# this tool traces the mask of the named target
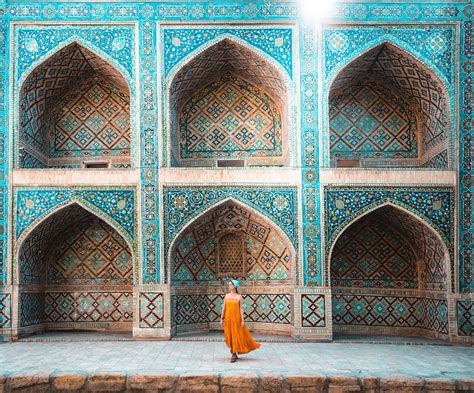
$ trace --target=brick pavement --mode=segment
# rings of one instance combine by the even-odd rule
[[[100,390],[114,390],[107,383],[114,383],[118,391],[134,383],[156,383],[156,375],[166,376],[171,390],[178,390],[184,380],[191,391],[213,391],[215,386],[222,391],[233,391],[224,387],[236,383],[233,379],[236,375],[243,375],[240,384],[245,383],[261,390],[267,380],[280,383],[267,391],[298,391],[300,386],[305,391],[337,391],[372,390],[363,388],[368,381],[376,381],[376,390],[385,391],[382,386],[392,386],[393,391],[400,391],[399,378],[412,386],[406,391],[427,391],[430,383],[442,384],[446,389],[434,389],[441,391],[474,391],[474,349],[469,347],[424,345],[400,345],[345,343],[263,343],[261,350],[242,356],[238,363],[229,363],[230,355],[223,342],[145,341],[113,341],[109,342],[17,342],[0,344],[0,375],[4,375],[5,391],[14,391],[31,385],[36,387],[31,391],[54,390],[52,386],[67,375],[86,381],[78,391],[92,391],[98,386],[109,387]],[[340,384],[352,389],[336,390]],[[153,378],[147,382],[143,378]]]

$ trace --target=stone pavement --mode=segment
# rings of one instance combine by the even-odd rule
[[[17,391],[65,391],[68,387],[75,391],[146,391],[158,391],[162,388],[166,391],[269,391],[327,391],[331,392],[356,391],[396,391],[401,392],[446,391],[474,391],[474,348],[455,346],[375,344],[352,343],[305,343],[275,342],[263,343],[261,349],[241,357],[237,363],[230,363],[230,354],[223,342],[175,341],[111,341],[107,342],[17,342],[0,344],[0,391]]]

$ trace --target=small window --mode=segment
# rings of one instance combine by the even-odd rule
[[[354,160],[337,160],[337,167],[344,168],[359,168],[360,166],[360,161],[356,159],[352,159]]]
[[[246,275],[244,263],[244,241],[238,234],[230,233],[221,237],[218,243],[218,276],[223,277],[241,277]]]
[[[218,160],[217,162],[217,166],[220,167],[244,167],[245,165],[245,161],[243,160]]]
[[[84,167],[90,169],[98,169],[109,168],[109,166],[108,162],[91,162],[87,163],[84,163]]]

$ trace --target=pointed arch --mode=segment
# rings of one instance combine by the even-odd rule
[[[17,75],[18,85],[21,88],[26,79],[30,76],[32,72],[42,65],[49,59],[50,59],[59,53],[68,46],[75,44],[79,45],[91,52],[99,58],[106,62],[118,72],[124,79],[127,83],[127,87],[131,93],[131,87],[133,84],[131,77],[125,68],[116,60],[100,48],[95,45],[91,42],[83,39],[82,37],[75,35],[63,41],[43,54],[27,68],[22,71],[21,75]]]
[[[196,48],[187,55],[171,68],[166,77],[167,85],[172,82],[178,72],[204,52],[223,41],[228,40],[249,50],[256,56],[258,56],[261,60],[271,64],[275,68],[276,68],[281,75],[285,79],[288,87],[291,82],[291,77],[289,74],[279,62],[257,47],[242,39],[230,33],[226,33],[210,40]]]
[[[293,120],[294,104],[292,79],[286,70],[276,61],[259,49],[231,34],[223,34],[195,49],[172,68],[165,78],[163,87],[166,91],[166,98],[164,106],[167,128],[166,165],[179,166],[209,166],[221,159],[243,159],[250,165],[288,165],[294,150],[294,144],[289,129]],[[197,135],[193,134],[196,121],[191,122],[186,114],[195,113],[194,107],[203,100],[211,102],[215,100],[214,94],[225,87],[233,90],[231,94],[238,98],[223,100],[218,104],[224,108],[224,112],[215,112],[218,117],[206,117],[201,124],[209,129],[218,128],[219,134],[213,139],[202,138],[202,130]],[[247,133],[251,127],[245,123],[252,120],[247,108],[239,113],[237,101],[242,102],[246,107],[255,108],[263,119],[265,132]],[[220,117],[229,113],[233,114],[227,121],[231,123],[231,132],[223,125],[226,119]],[[263,112],[254,100],[267,103]],[[237,138],[233,134],[243,134]],[[190,146],[189,139],[194,141]]]
[[[351,56],[347,57],[336,66],[326,77],[326,85],[328,86],[327,93],[329,96],[329,92],[334,81],[338,76],[342,72],[352,63],[378,47],[388,44],[393,46],[404,52],[408,56],[422,64],[437,77],[448,92],[450,84],[447,79],[442,73],[439,68],[428,59],[424,55],[402,41],[391,35],[383,35],[368,42]]]
[[[324,98],[326,113],[324,118],[328,129],[325,152],[334,166],[336,160],[363,160],[363,165],[449,168],[452,164],[453,142],[453,99],[449,88],[450,84],[438,68],[406,44],[390,36],[382,36],[365,45],[363,51],[357,53],[340,63],[326,78],[326,92]],[[376,104],[383,107],[386,114],[381,110],[377,112]],[[346,107],[353,111],[347,114],[343,111]],[[379,97],[385,97],[381,105]]]
[[[16,244],[14,257],[16,278],[15,283],[19,285],[19,331],[21,335],[52,329],[96,329],[100,327],[106,330],[131,330],[134,310],[132,306],[133,284],[137,282],[136,275],[136,257],[133,249],[121,232],[94,211],[74,201],[69,202],[27,229],[24,239]]]
[[[80,37],[75,36],[62,42],[42,56],[19,76],[14,101],[19,110],[14,123],[15,133],[14,163],[18,167],[34,168],[38,167],[65,166],[81,167],[82,160],[93,157],[126,164],[131,161],[134,121],[136,109],[129,104],[134,93],[131,77],[122,65],[96,46]],[[77,116],[70,106],[79,105],[80,97],[89,95],[88,110]],[[106,130],[112,130],[113,137],[102,138],[97,131]],[[114,103],[114,110],[98,110],[107,105],[109,101]],[[81,136],[82,131],[77,127],[82,125],[87,129],[88,137]]]
[[[291,257],[290,262],[290,278],[293,282],[297,282],[297,268],[298,254],[296,249],[288,236],[282,228],[262,213],[236,198],[228,197],[208,206],[181,226],[181,227],[170,241],[167,247],[165,256],[166,266],[165,270],[167,282],[171,282],[172,278],[172,269],[173,265],[172,258],[173,252],[183,234],[207,216],[211,214],[218,209],[226,206],[224,205],[234,205],[249,212],[251,214],[262,221],[276,232],[282,239],[289,250]]]
[[[112,227],[126,242],[132,252],[135,253],[136,248],[134,239],[129,235],[123,226],[106,213],[98,209],[82,198],[76,196],[60,204],[56,205],[46,211],[23,230],[16,240],[15,243],[15,255],[16,255],[25,239],[40,225],[51,216],[72,205],[76,205],[102,220]]]
[[[339,239],[352,225],[369,216],[373,213],[387,207],[393,208],[395,212],[401,212],[406,214],[412,220],[428,230],[440,244],[444,255],[443,266],[445,274],[444,290],[447,291],[453,290],[450,279],[453,274],[450,261],[452,257],[447,240],[430,222],[427,218],[423,217],[417,215],[401,203],[389,200],[373,205],[368,209],[363,211],[357,216],[345,223],[331,239],[329,244],[327,244],[326,275],[325,281],[328,286],[331,285],[331,268],[334,249]]]

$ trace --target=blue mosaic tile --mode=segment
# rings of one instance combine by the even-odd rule
[[[133,27],[129,26],[118,27],[118,26],[101,27],[81,26],[72,27],[61,26],[51,27],[31,26],[18,29],[16,33],[16,60],[17,64],[16,73],[17,79],[20,79],[26,71],[50,54],[67,43],[74,41],[80,42],[85,42],[89,48],[98,50],[106,59],[112,59],[114,64],[120,67],[122,71],[125,71],[127,77],[132,78],[134,74],[134,57],[135,47]]]
[[[163,28],[164,62],[164,72],[167,77],[170,72],[180,61],[189,56],[192,52],[198,48],[226,37],[231,37],[255,47],[262,51],[282,65],[288,74],[292,77],[292,30],[288,28],[240,28]]]
[[[134,243],[136,231],[135,208],[135,193],[131,190],[92,190],[70,189],[45,189],[41,190],[15,190],[15,197],[17,213],[16,218],[16,238],[17,240],[30,225],[45,217],[62,206],[75,202],[90,207],[93,211],[97,211],[104,214],[119,225],[128,239],[132,239],[132,244]]]

